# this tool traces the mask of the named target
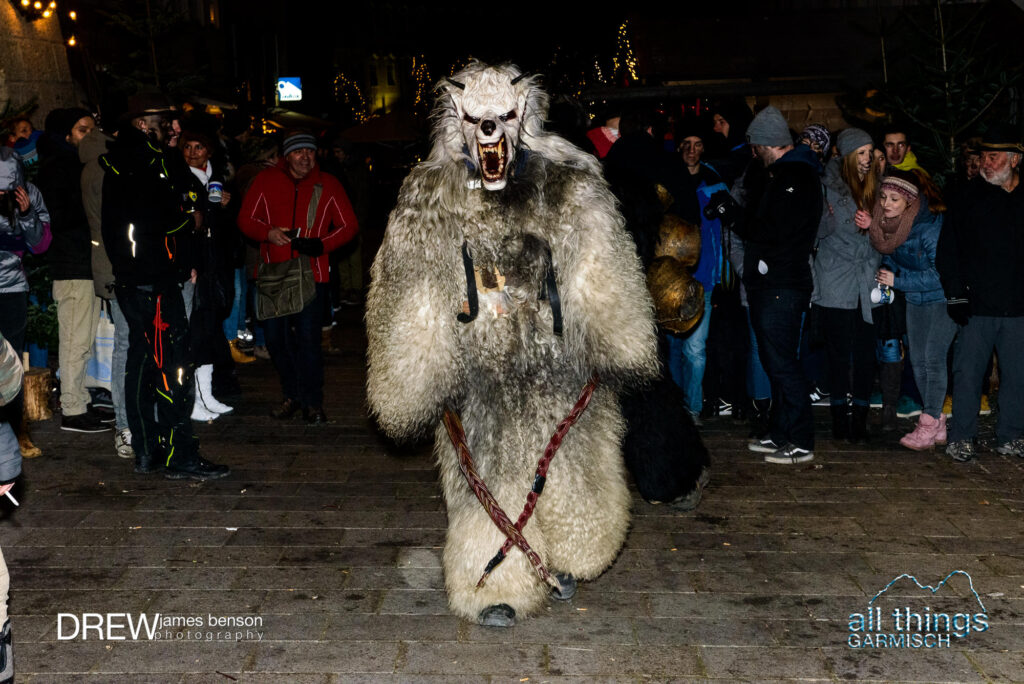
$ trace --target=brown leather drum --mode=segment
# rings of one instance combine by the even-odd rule
[[[663,217],[659,227],[659,239],[655,249],[655,257],[671,257],[679,261],[685,266],[695,266],[699,259],[701,247],[701,234],[699,226],[686,221],[675,215],[668,214]]]
[[[704,307],[704,287],[694,278],[684,263],[671,257],[662,256],[655,259],[647,271],[647,283],[655,305],[657,323],[670,331],[677,333],[686,333],[700,320]]]

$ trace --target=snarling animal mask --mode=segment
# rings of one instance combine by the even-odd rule
[[[441,128],[452,132],[451,118],[457,119],[463,147],[462,151],[479,172],[482,188],[491,191],[501,190],[505,187],[517,156],[525,127],[524,122],[532,83],[514,67],[505,65],[493,67],[474,61],[469,67],[442,82],[443,97],[451,101],[443,107],[442,117],[450,119],[446,126],[443,121]]]

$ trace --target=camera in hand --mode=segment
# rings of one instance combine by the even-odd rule
[[[739,215],[739,206],[728,192],[723,189],[711,195],[708,199],[708,204],[704,207],[703,212],[704,217],[708,220],[720,219],[723,226],[730,226],[735,222]]]

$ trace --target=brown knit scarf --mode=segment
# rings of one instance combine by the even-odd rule
[[[890,219],[884,218],[881,202],[876,202],[872,215],[871,225],[868,230],[870,242],[873,248],[881,254],[891,254],[908,238],[919,210],[919,199],[914,199],[900,216]]]

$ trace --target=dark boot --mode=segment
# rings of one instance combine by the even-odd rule
[[[199,455],[187,461],[173,461],[167,465],[164,471],[165,478],[173,480],[188,479],[203,481],[221,478],[230,474],[230,468],[225,465],[216,464],[206,460]]]
[[[479,625],[494,627],[513,627],[515,624],[515,610],[507,604],[503,603],[489,606],[481,611],[477,620]]]
[[[14,682],[14,663],[10,620],[9,619],[4,623],[2,631],[0,631],[0,683]]]
[[[896,429],[897,418],[896,414],[901,384],[903,361],[881,364],[879,375],[883,403],[881,427],[883,431],[891,431]]]
[[[831,404],[830,409],[832,421],[832,435],[834,440],[845,440],[850,438],[850,420],[849,407],[844,403],[842,404]]]
[[[559,589],[552,589],[551,596],[554,600],[567,601],[573,598],[577,590],[578,585],[576,580],[571,574],[555,573],[554,576],[559,584]]]
[[[753,406],[751,416],[751,428],[748,437],[752,439],[762,439],[768,436],[770,430],[769,419],[771,399],[756,399],[752,401]]]
[[[856,404],[851,407],[850,430],[850,434],[849,438],[852,443],[866,443],[869,438],[869,434],[867,426],[867,419],[869,410],[869,406]]]
[[[23,412],[19,424],[12,424],[12,427],[16,428],[16,432],[19,443],[20,452],[23,459],[29,459],[38,457],[42,455],[41,449],[34,444],[31,439],[28,428],[28,422]]]

